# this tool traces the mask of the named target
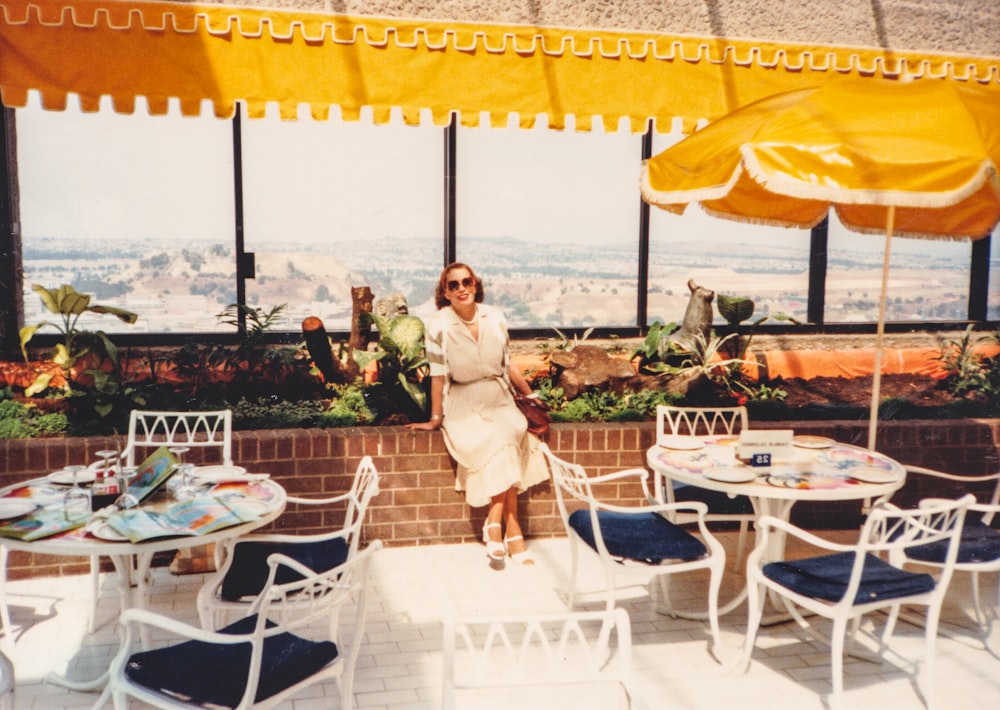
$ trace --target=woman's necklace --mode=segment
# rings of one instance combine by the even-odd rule
[[[468,326],[474,325],[478,320],[478,306],[476,306],[472,319],[466,320],[460,316],[456,310],[456,315],[462,323]]]

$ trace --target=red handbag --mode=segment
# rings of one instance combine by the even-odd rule
[[[515,402],[519,409],[528,421],[528,432],[539,436],[544,435],[548,431],[550,423],[549,407],[541,400],[535,397],[530,398],[522,394],[518,393],[514,397]]]

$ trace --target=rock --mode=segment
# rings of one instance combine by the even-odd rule
[[[567,398],[573,399],[585,391],[593,389],[604,391],[610,389],[620,389],[623,382],[637,375],[632,365],[624,359],[613,357],[600,347],[584,345],[578,345],[569,351],[557,351],[550,356],[550,364],[556,367],[558,371],[556,385],[562,388]]]

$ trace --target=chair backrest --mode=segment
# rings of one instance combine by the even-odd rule
[[[967,493],[975,494],[977,502],[968,509],[980,513],[980,519],[985,525],[990,526],[996,514],[1000,512],[1000,471],[984,475],[974,475],[956,474],[914,465],[906,465],[907,484],[903,490],[893,495],[892,499],[898,501],[902,500],[904,491],[908,493],[912,482],[914,492],[923,498],[927,498],[927,491],[931,486],[935,496],[947,498],[955,497]],[[912,501],[913,492],[906,499]],[[902,507],[906,503],[896,502]]]
[[[596,612],[567,612],[542,615],[459,618],[449,615],[444,621],[442,706],[447,710],[461,706],[473,708],[532,706],[594,707],[609,708],[630,706],[631,634],[628,614],[623,608]]]
[[[539,447],[548,465],[556,496],[557,506],[564,523],[568,525],[569,515],[572,511],[569,505],[575,501],[590,506],[595,501],[589,479],[584,469],[578,464],[568,462],[555,455],[546,443],[542,442]],[[583,506],[574,504],[574,510]],[[568,528],[566,533],[571,534]]]
[[[868,515],[861,533],[857,549],[857,556],[849,584],[843,598],[847,600],[853,600],[860,584],[863,561],[865,554],[887,557],[892,564],[900,565],[906,557],[906,550],[915,546],[942,543],[947,544],[947,552],[935,589],[935,594],[943,594],[948,585],[957,557],[964,518],[969,506],[975,502],[974,496],[968,494],[957,500],[934,499],[923,502],[919,508],[902,510],[889,503],[877,503]]]
[[[362,551],[341,565],[319,574],[283,554],[273,554],[268,558],[269,574],[267,584],[253,604],[247,615],[258,614],[251,642],[251,657],[244,699],[256,696],[266,639],[288,633],[297,633],[316,641],[329,641],[335,644],[338,651],[337,660],[345,664],[343,677],[352,677],[364,634],[368,592],[370,587],[370,567],[372,558],[382,547],[381,540],[375,540]],[[275,583],[278,568],[283,566],[295,570],[302,578],[283,584]]]
[[[749,427],[748,412],[745,406],[719,407],[687,407],[668,405],[657,405],[657,444],[664,444],[663,437],[680,436],[699,436],[725,434],[736,434]]]
[[[130,415],[127,444],[123,454],[126,466],[134,466],[155,449],[164,446],[183,446],[192,450],[183,460],[188,463],[202,463],[198,458],[193,459],[190,455],[195,450],[218,449],[222,465],[232,465],[232,410],[223,410],[194,412],[133,410]]]
[[[347,506],[344,517],[343,530],[347,532],[351,557],[356,550],[361,537],[360,533],[369,503],[380,492],[378,472],[371,457],[366,455],[359,463],[355,473],[351,488],[347,496]]]

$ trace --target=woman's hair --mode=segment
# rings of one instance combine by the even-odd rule
[[[450,271],[458,269],[464,269],[468,271],[471,276],[475,281],[475,286],[476,290],[474,298],[476,303],[482,303],[484,299],[484,289],[482,280],[478,277],[470,266],[460,262],[453,262],[445,267],[441,273],[435,291],[435,302],[438,310],[450,305],[450,301],[445,296],[448,275]]]

